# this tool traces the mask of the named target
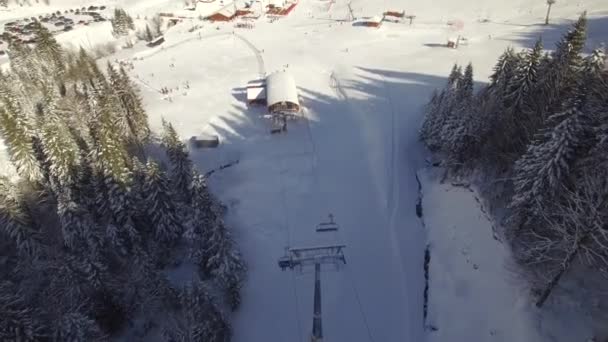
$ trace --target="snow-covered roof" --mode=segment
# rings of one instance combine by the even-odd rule
[[[273,73],[267,76],[266,83],[267,104],[270,106],[282,102],[290,102],[299,105],[297,90],[295,81],[289,72],[282,70]]]
[[[265,100],[266,98],[266,91],[264,85],[259,85],[261,86],[253,87],[247,87],[247,100],[250,101],[258,101]]]
[[[276,7],[284,7],[285,3],[285,0],[269,0],[268,3],[270,5],[272,5]]]
[[[378,23],[382,21],[382,18],[379,16],[374,16],[370,18],[366,21],[371,22]]]
[[[266,83],[266,80],[264,79],[256,79],[258,80],[253,80],[248,82],[247,85],[248,89],[250,87],[265,87]]]
[[[235,15],[235,9],[233,5],[234,4],[230,4],[226,6],[225,6],[216,12],[212,14],[219,14],[225,17],[229,18]]]

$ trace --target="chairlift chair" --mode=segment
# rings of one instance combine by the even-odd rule
[[[334,218],[332,214],[329,214],[329,221],[327,222],[322,222],[318,224],[316,228],[316,232],[328,232],[337,231],[339,227],[334,221]]]

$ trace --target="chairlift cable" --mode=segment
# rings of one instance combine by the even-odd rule
[[[371,342],[375,342],[375,339],[374,339],[370,329],[368,321],[367,316],[364,311],[363,308],[360,298],[359,293],[355,284],[354,279],[350,273],[350,270],[347,266],[346,272],[351,284],[354,291],[359,310],[361,312],[364,323],[368,336],[368,337]]]
[[[287,234],[287,246],[291,248],[291,241],[290,224],[288,216],[287,203],[287,197],[285,192],[285,188],[284,175],[281,175],[281,192],[284,214],[284,223]],[[302,328],[300,318],[299,299],[297,293],[297,284],[295,275],[292,271],[292,277],[293,293],[296,307],[295,309],[297,326],[299,337],[299,341],[304,341],[303,336]],[[284,168],[284,160],[281,156],[281,172]]]

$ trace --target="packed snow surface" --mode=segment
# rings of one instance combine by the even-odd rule
[[[542,26],[546,9],[543,1],[516,0],[512,1],[440,0],[422,2],[345,0],[301,0],[290,16],[276,20],[261,16],[250,29],[236,29],[233,23],[200,22],[196,16],[218,10],[218,3],[197,3],[194,19],[187,19],[165,32],[165,44],[151,49],[141,43],[102,60],[127,63],[132,78],[140,85],[153,128],[160,127],[161,117],[171,121],[184,139],[203,133],[220,135],[221,145],[216,149],[192,150],[192,158],[204,172],[238,159],[240,163],[212,175],[210,185],[229,207],[228,219],[250,268],[241,307],[234,315],[234,341],[308,341],[312,324],[313,274],[310,269],[282,272],[276,263],[286,247],[304,247],[337,243],[346,245],[346,265],[339,268],[325,267],[322,273],[323,324],[325,341],[410,341],[490,341],[495,340],[544,341],[544,337],[526,321],[527,298],[499,279],[507,252],[475,248],[475,256],[489,283],[505,289],[496,300],[498,315],[485,317],[489,290],[473,293],[486,278],[468,270],[469,279],[445,278],[470,265],[455,257],[460,250],[447,248],[437,260],[451,260],[452,264],[433,264],[433,288],[429,311],[440,331],[427,333],[423,324],[423,263],[427,234],[415,213],[418,191],[415,172],[423,166],[424,152],[417,140],[422,108],[434,88],[442,87],[453,63],[474,63],[476,80],[485,81],[497,57],[507,46],[528,47],[541,35],[548,49],[583,9],[589,10],[591,45],[606,41],[606,0],[557,2],[552,11],[554,25]],[[264,107],[247,107],[245,89],[247,82],[282,68],[294,75],[303,112],[300,120],[288,124],[287,134],[271,135]],[[51,0],[52,6],[12,7],[0,14],[0,22],[57,9],[92,4],[123,7],[134,16],[139,15],[139,28],[154,13],[183,10],[183,2],[168,0],[65,1]],[[58,35],[63,43],[112,41],[110,24],[102,23]],[[384,22],[380,28],[361,27],[344,20],[377,16],[390,9],[416,15],[413,24]],[[437,196],[425,206],[450,209],[451,215],[477,215],[479,209],[469,200],[454,207]],[[314,227],[331,213],[340,227],[338,233],[317,234]],[[450,227],[439,227],[428,236],[439,245],[450,244]],[[448,38],[461,35],[469,42],[456,50],[444,48]],[[487,223],[471,220],[483,233],[479,239],[488,239]],[[455,243],[464,243],[470,235],[461,235]],[[445,311],[445,303],[456,305],[454,311]],[[442,223],[453,218],[444,211]],[[496,318],[506,320],[497,326]]]

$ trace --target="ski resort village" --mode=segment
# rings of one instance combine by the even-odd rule
[[[0,341],[301,342],[608,342],[608,139],[608,1],[593,0],[0,0]]]

